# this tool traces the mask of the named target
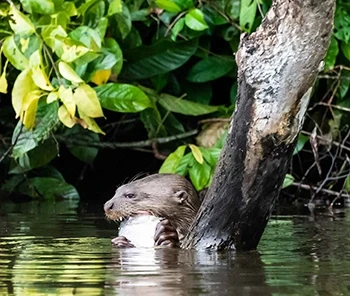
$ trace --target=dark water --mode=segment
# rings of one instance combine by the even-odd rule
[[[314,217],[308,216],[273,216],[259,246],[259,253],[236,254],[232,252],[218,253],[213,252],[160,249],[127,249],[121,250],[111,247],[110,238],[116,234],[116,225],[106,222],[101,211],[77,208],[76,202],[60,202],[55,204],[34,202],[19,204],[1,204],[0,213],[0,295],[170,295],[350,295],[350,211],[346,210],[342,215],[330,217],[322,215]]]

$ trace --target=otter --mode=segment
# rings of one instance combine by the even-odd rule
[[[121,221],[126,218],[141,214],[149,214],[163,219],[158,224],[155,233],[155,245],[178,247],[181,242],[186,235],[195,217],[200,205],[200,201],[197,193],[190,182],[182,176],[174,174],[154,174],[120,186],[116,191],[114,196],[104,204],[104,210],[107,218],[111,220]],[[119,247],[133,247],[132,243],[125,237],[117,237],[111,241]]]

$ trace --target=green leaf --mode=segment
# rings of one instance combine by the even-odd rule
[[[350,60],[350,43],[348,43],[342,42],[341,44],[341,48],[344,55],[348,60],[349,62]]]
[[[288,174],[286,174],[285,178],[282,185],[282,189],[288,187],[292,185],[294,181],[294,177],[292,175]]]
[[[125,38],[129,33],[131,31],[132,25],[131,16],[128,8],[124,3],[122,6],[122,11],[121,13],[117,13],[112,16],[114,23],[111,25],[115,25],[117,26],[113,29],[117,31],[115,32],[121,39],[125,39]]]
[[[67,143],[67,147],[72,154],[77,158],[82,161],[89,164],[92,164],[98,153],[98,148],[89,147],[83,146],[75,146]],[[67,137],[71,138],[78,139],[81,141],[91,142],[96,143],[100,142],[99,137],[97,134],[84,129],[80,126],[76,125],[74,127],[65,131],[64,136]]]
[[[5,56],[14,67],[19,70],[23,70],[28,67],[29,63],[29,61],[23,54],[17,46],[14,39],[14,35],[6,38],[3,44],[3,52]]]
[[[99,51],[101,48],[102,40],[98,32],[86,26],[81,26],[76,29],[71,32],[70,32],[68,36],[73,40],[81,42],[84,45],[88,48],[95,51]]]
[[[238,20],[238,19],[240,15],[240,7],[241,1],[239,0],[229,0],[231,1],[227,1],[227,4],[225,8],[225,11],[227,15],[228,16],[233,20]]]
[[[334,68],[336,61],[337,56],[339,52],[338,43],[336,39],[332,36],[331,39],[330,45],[328,49],[327,54],[324,60],[325,64],[324,68],[326,72]]]
[[[196,162],[192,153],[188,153],[183,157],[182,157],[176,169],[175,173],[184,176],[186,176],[188,172],[189,168],[189,167],[193,166],[194,162],[195,164]]]
[[[82,5],[78,10],[78,12],[82,12],[85,10],[83,14],[83,25],[84,25],[93,29],[95,29],[98,25],[100,21],[105,15],[105,9],[106,11],[105,2],[102,0],[93,0],[86,3],[87,6]]]
[[[183,146],[179,146],[173,153],[169,154],[169,155],[163,163],[160,169],[159,168],[159,173],[176,173],[176,170],[181,160],[184,155],[186,149],[186,145],[181,145]]]
[[[211,177],[212,168],[206,163],[201,164],[197,162],[193,165],[193,166],[189,168],[189,173],[190,179],[196,190],[199,191],[208,186],[210,181]]]
[[[12,151],[12,155],[14,158],[18,158],[22,156],[22,155],[36,147],[39,143],[47,139],[56,128],[59,122],[57,114],[58,110],[58,102],[56,101],[50,104],[45,104],[47,103],[39,100],[39,103],[36,115],[36,126],[33,130],[27,131],[20,121],[18,123],[13,133],[12,139],[12,143],[14,146]]]
[[[350,71],[346,70],[344,70],[340,73],[342,73],[338,90],[337,94],[340,99],[344,99],[346,96],[348,92],[350,85]]]
[[[120,76],[124,79],[128,79],[132,80],[143,79],[169,72],[178,68],[188,61],[190,57],[194,54],[198,46],[198,41],[197,39],[181,42],[175,42],[163,39],[149,46],[142,46],[125,52],[125,62]]]
[[[59,179],[47,177],[39,177],[30,179],[28,180],[31,184],[42,197],[46,199],[53,199],[59,197],[70,199],[79,199],[79,195],[75,187]]]
[[[10,193],[14,192],[17,186],[18,186],[26,180],[24,175],[20,174],[22,175],[15,175],[13,176],[8,180],[0,187],[2,191],[4,191]]]
[[[350,41],[350,16],[347,9],[340,4],[342,3],[337,3],[334,20],[334,36],[338,39],[343,41],[347,43]]]
[[[302,134],[300,134],[298,138],[298,141],[295,148],[293,152],[293,155],[295,155],[300,152],[303,148],[305,144],[309,139],[309,137]]]
[[[155,108],[148,108],[140,112],[140,118],[144,126],[148,133],[148,138],[152,139],[158,136],[166,136],[167,134],[163,124],[161,116],[159,110]]]
[[[24,154],[17,159],[18,166],[10,170],[9,173],[13,174],[17,174],[26,172],[30,170],[44,166],[51,162],[57,155],[58,153],[57,149],[57,145],[52,139],[48,139],[33,149]]]
[[[110,83],[96,87],[95,86],[95,90],[100,100],[102,106],[107,109],[118,112],[131,113],[139,112],[147,108],[152,107],[151,101],[143,91],[137,87],[132,85],[126,84],[122,84]]]
[[[172,40],[176,41],[176,38],[180,32],[181,32],[184,27],[185,23],[185,19],[184,18],[180,18],[182,19],[179,19],[173,27],[171,31],[172,33]]]
[[[346,181],[345,179],[345,184],[344,189],[348,192],[350,192],[350,176],[347,176]]]
[[[121,0],[112,0],[109,5],[109,7],[107,15],[109,16],[113,15],[117,13],[121,13],[122,11],[122,4]]]
[[[186,26],[193,30],[198,31],[202,31],[208,28],[208,26],[204,19],[204,15],[202,11],[196,8],[192,9],[185,15],[185,22]]]
[[[197,103],[186,100],[179,98],[166,94],[161,94],[159,97],[159,102],[165,109],[169,111],[186,115],[198,116],[200,115],[209,114],[215,112],[220,108],[216,106],[210,106]]]
[[[177,5],[174,1],[170,0],[155,0],[155,3],[158,7],[163,9],[169,12],[176,13],[178,13],[182,11],[181,7]]]
[[[25,11],[31,14],[34,13],[42,14],[47,15],[53,14],[55,11],[55,6],[52,0],[20,0],[21,4],[22,3],[24,11]]]
[[[181,84],[181,91],[182,93],[186,93],[186,98],[187,100],[206,105],[209,105],[212,98],[212,87],[211,83],[202,83],[199,85],[196,83],[190,83],[186,81],[182,81]]]
[[[213,56],[204,59],[195,64],[189,71],[187,75],[187,80],[194,82],[205,82],[217,79],[225,75],[229,72],[235,67],[235,63],[233,58],[230,58],[218,56]]]
[[[248,32],[250,32],[254,23],[254,22],[256,15],[258,2],[254,0],[242,0],[240,6],[240,25],[242,29]]]

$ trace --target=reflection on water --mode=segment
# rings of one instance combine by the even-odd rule
[[[0,210],[0,295],[166,295],[345,295],[350,295],[350,229],[349,212],[339,218],[299,216],[273,216],[257,252],[238,254],[231,252],[220,253],[201,251],[162,249],[116,249],[111,246],[110,240],[116,233],[116,225],[105,221],[101,209],[98,213],[82,210],[73,202],[61,202],[54,204],[33,202],[24,204],[2,204]]]

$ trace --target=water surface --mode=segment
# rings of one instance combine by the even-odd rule
[[[232,252],[219,253],[203,251],[164,249],[117,249],[111,246],[110,238],[116,235],[117,225],[106,221],[99,206],[83,207],[72,201],[53,203],[2,203],[0,210],[0,295],[162,295],[166,296],[179,295],[350,295],[350,210],[331,216],[323,215],[313,216],[307,215],[273,216],[259,246],[259,252],[239,254]]]

